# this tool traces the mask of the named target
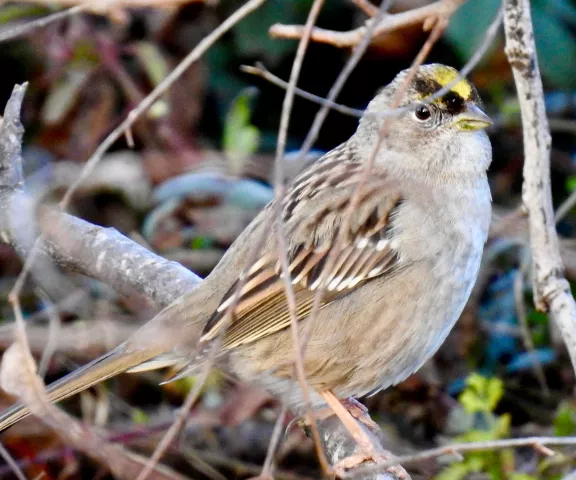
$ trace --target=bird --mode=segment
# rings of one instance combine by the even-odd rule
[[[484,111],[476,88],[453,68],[440,64],[420,65],[413,75],[404,69],[369,102],[353,136],[309,166],[287,186],[283,197],[268,204],[239,236],[206,279],[141,327],[132,337],[113,350],[47,387],[51,401],[57,402],[120,373],[174,367],[180,376],[195,373],[215,348],[230,374],[266,390],[295,412],[303,412],[305,393],[294,375],[295,352],[290,319],[293,313],[305,342],[301,355],[312,408],[321,408],[374,393],[400,382],[418,370],[439,348],[461,314],[477,278],[491,218],[491,198],[487,175],[493,152],[486,130],[492,122]],[[30,414],[24,405],[16,404],[0,414],[0,432]],[[295,311],[291,311],[284,286],[291,282]],[[380,145],[367,174],[366,163],[379,139]],[[395,116],[384,119],[384,113],[397,105],[402,108]],[[285,248],[281,251],[279,239],[284,238]]]

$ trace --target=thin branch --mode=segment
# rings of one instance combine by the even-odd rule
[[[15,476],[19,480],[27,480],[26,476],[23,472],[21,468],[1,442],[0,443],[0,455],[4,460],[9,467],[11,471]]]
[[[399,29],[414,25],[423,24],[430,18],[449,18],[453,13],[465,0],[440,0],[434,3],[402,13],[387,15],[382,18],[375,17],[367,21],[365,25],[347,32],[339,32],[318,28],[313,29],[311,39],[316,42],[329,44],[341,48],[354,47],[360,44],[366,36],[367,32],[370,31],[368,38],[369,42],[381,35]],[[270,28],[269,33],[273,38],[282,39],[300,39],[303,34],[303,27],[298,25],[290,25],[276,24]]]
[[[23,402],[27,404],[35,416],[57,433],[65,442],[105,466],[118,478],[129,480],[134,479],[146,461],[145,457],[129,452],[122,447],[108,442],[94,433],[79,421],[64,413],[51,403],[46,393],[41,379],[36,375],[34,360],[25,352],[25,340],[21,330],[16,332],[17,340],[4,354],[0,371],[0,382],[4,390],[20,397]],[[161,480],[186,480],[183,476],[164,466],[159,466],[155,469],[156,479]],[[14,309],[19,321],[23,322],[21,314],[20,305],[16,304]]]
[[[573,367],[576,371],[576,304],[571,294],[570,287],[564,276],[564,269],[559,251],[559,244],[551,196],[550,177],[550,160],[551,140],[545,108],[542,83],[539,70],[530,10],[530,0],[504,0],[505,17],[506,53],[512,69],[520,103],[525,157],[524,169],[523,202],[529,214],[529,225],[533,267],[534,297],[536,308],[542,311],[548,311],[553,320],[558,326],[571,358]]]
[[[140,8],[145,7],[169,9],[185,5],[191,3],[201,3],[211,4],[216,0],[118,0],[108,1],[88,2],[85,0],[59,0],[58,4],[64,6],[80,6],[85,7],[90,13],[103,15],[108,14],[116,14],[120,9],[129,8]],[[22,3],[30,3],[46,5],[51,7],[55,6],[53,0],[22,0]]]
[[[112,229],[102,228],[61,212],[41,208],[39,226],[44,235],[43,254],[53,255],[60,265],[100,280],[122,293],[141,292],[159,308],[165,307],[198,285],[200,279],[190,271],[175,262],[168,262]],[[23,180],[20,174],[22,165],[20,136],[23,132],[19,120],[19,110],[23,95],[22,87],[17,87],[7,106],[0,131],[0,230],[3,240],[15,245],[16,240],[3,209],[31,201],[23,191]],[[322,421],[320,431],[325,449],[331,460],[354,451],[355,445],[343,432],[339,421],[332,422]],[[260,248],[264,235],[259,235],[247,264],[253,263]],[[147,462],[139,462],[131,478],[135,478]],[[118,342],[128,335],[129,331],[120,333]],[[269,231],[271,225],[269,221],[263,228],[265,233]],[[29,222],[34,223],[34,216],[29,216]]]
[[[381,4],[377,15],[371,19],[369,24],[347,62],[329,92],[327,98],[328,102],[334,102],[342,89],[349,76],[357,64],[368,47],[375,29],[389,7],[392,0],[383,0]],[[300,157],[301,159],[309,152],[317,138],[320,130],[330,109],[327,105],[323,105],[315,116],[314,120],[301,148]]]
[[[287,409],[285,405],[283,405],[274,426],[265,461],[263,465],[260,477],[264,480],[272,479],[273,477],[272,473],[274,460],[277,448],[283,433],[284,427],[284,422],[286,417]]]
[[[280,260],[285,294],[287,301],[290,318],[290,327],[294,346],[295,366],[295,371],[304,399],[305,407],[315,446],[323,471],[330,472],[331,468],[324,454],[316,421],[312,411],[309,387],[306,378],[302,351],[300,345],[300,341],[295,294],[293,289],[288,257],[288,246],[282,216],[285,185],[284,180],[283,163],[288,129],[296,85],[308,45],[311,32],[321,10],[324,0],[314,0],[306,22],[304,34],[300,40],[292,67],[288,86],[283,103],[276,150],[274,180],[276,232],[278,247],[278,255]]]
[[[541,363],[535,352],[535,348],[532,339],[528,322],[524,295],[525,279],[529,272],[531,263],[530,260],[530,255],[526,248],[520,248],[520,266],[515,277],[513,287],[515,306],[520,328],[520,335],[526,351],[529,352],[536,377],[545,396],[549,396],[550,392],[546,380],[543,368]]]
[[[434,94],[420,102],[427,104],[446,94],[453,86],[467,76],[483,57],[496,38],[503,16],[503,10],[500,8],[494,19],[488,28],[483,38],[482,42],[471,57],[460,71],[458,76],[450,83]],[[333,100],[337,94],[331,99],[318,96],[310,93],[296,87],[295,93],[303,98],[343,114],[360,118],[365,114],[364,110],[355,109],[335,102]],[[259,76],[273,84],[282,88],[287,89],[288,83],[271,73],[260,64],[254,66],[241,66],[242,71]],[[402,108],[390,109],[386,111],[377,113],[372,115],[385,118],[402,114],[412,106]],[[305,154],[306,139],[301,151],[301,155]],[[323,120],[319,122],[321,127]]]
[[[38,294],[45,306],[46,313],[49,319],[49,325],[47,338],[45,338],[45,344],[39,364],[38,369],[38,375],[42,378],[44,378],[51,359],[57,348],[58,342],[61,332],[61,322],[59,313],[49,297],[43,291],[39,291]]]
[[[155,468],[159,461],[183,427],[189,412],[199,396],[214,363],[219,347],[219,343],[214,343],[211,348],[207,359],[202,367],[202,371],[196,380],[194,386],[188,394],[174,422],[162,438],[151,456],[145,466],[135,480],[146,480]]]
[[[232,14],[210,34],[201,40],[198,44],[149,95],[145,97],[142,101],[115,130],[110,133],[86,163],[79,177],[66,192],[60,203],[61,209],[66,209],[70,202],[74,193],[83,181],[91,174],[103,155],[114,142],[123,135],[124,131],[132,126],[139,116],[148,110],[172,85],[187,69],[187,68],[204,54],[219,38],[246,16],[263,4],[267,0],[250,0]],[[14,305],[23,287],[26,278],[40,251],[40,246],[44,239],[43,234],[34,243],[25,262],[21,272],[14,286],[9,294],[9,302]]]
[[[315,103],[329,108],[340,113],[358,118],[361,118],[364,113],[364,110],[356,109],[330,101],[322,97],[315,95],[297,87],[294,90],[295,94],[302,98],[306,99]],[[258,76],[283,89],[287,89],[289,84],[266,69],[261,63],[258,63],[254,66],[244,65],[240,67],[243,72]]]
[[[86,4],[80,4],[65,10],[57,12],[29,22],[11,28],[10,25],[7,26],[0,31],[0,42],[10,40],[27,35],[50,24],[70,17],[80,12],[88,10],[89,6]]]
[[[368,0],[353,0],[354,4],[366,14],[369,18],[376,16],[378,12],[378,7],[377,7]]]
[[[54,347],[54,353],[62,353],[77,359],[90,360],[96,355],[104,354],[130,337],[137,330],[135,326],[113,319],[99,318],[91,322],[79,321],[61,326]],[[42,325],[30,325],[30,317],[27,317],[27,337],[33,353],[39,357],[46,348],[46,339],[50,334],[51,326]],[[13,341],[13,323],[8,323],[0,328],[0,349],[6,349]]]
[[[15,246],[20,256],[25,258],[31,251],[31,246],[22,242],[22,237],[31,239],[37,234],[36,229],[41,233],[41,239],[38,243],[41,253],[41,259],[53,261],[59,266],[94,278],[104,283],[117,292],[127,296],[137,293],[145,296],[152,305],[160,309],[166,306],[199,284],[200,278],[179,263],[165,259],[128,238],[113,228],[105,228],[91,224],[79,218],[48,208],[40,208],[36,220],[33,213],[24,214],[23,209],[32,202],[21,186],[15,184],[3,190],[0,186],[0,234],[2,240]],[[125,263],[121,269],[114,260],[122,257]],[[154,282],[150,281],[150,270],[155,270]],[[0,140],[0,158],[4,158],[1,151],[5,143]],[[38,270],[42,270],[46,262],[40,262]],[[17,224],[11,220],[17,220]]]
[[[67,191],[60,203],[62,208],[66,208],[79,185],[89,176],[106,151],[133,125],[140,116],[144,113],[181,77],[183,73],[207,51],[214,43],[245,17],[261,6],[267,0],[249,0],[231,15],[207,36],[203,38],[195,48],[157,85],[127,117],[118,127],[111,132],[87,161],[82,173]]]
[[[576,445],[576,437],[528,437],[524,438],[495,440],[489,441],[452,444],[428,450],[411,455],[400,456],[388,462],[383,463],[379,465],[370,465],[356,469],[352,472],[347,473],[345,478],[354,478],[362,474],[376,472],[393,465],[414,463],[447,455],[452,455],[470,452],[488,451],[507,448],[530,447],[534,448],[538,446],[551,445],[549,446]]]
[[[576,204],[576,190],[574,190],[564,202],[560,205],[556,211],[555,216],[555,221],[557,225],[562,219],[563,220],[568,213],[573,209]]]

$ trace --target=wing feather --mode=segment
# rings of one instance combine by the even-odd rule
[[[337,247],[338,233],[363,167],[360,163],[338,162],[329,156],[296,180],[283,203],[283,216],[290,246],[289,269],[295,294],[297,319],[301,320],[310,314],[314,301],[315,292],[322,283],[326,288],[320,308],[321,308],[373,278],[389,273],[398,267],[399,255],[391,246],[393,216],[403,201],[400,193],[383,174],[372,175],[364,186],[358,207],[353,214],[341,248],[332,261],[327,261]],[[290,317],[278,255],[274,252],[262,256],[231,288],[223,298],[219,307],[205,327],[202,341],[209,341],[223,333],[223,349],[232,349],[289,327]],[[327,271],[328,264],[333,266]]]

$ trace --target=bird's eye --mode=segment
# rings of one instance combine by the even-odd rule
[[[431,112],[429,108],[425,106],[420,106],[416,108],[415,113],[416,118],[422,121],[428,120],[431,116]]]

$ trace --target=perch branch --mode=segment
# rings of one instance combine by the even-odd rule
[[[197,276],[177,263],[166,261],[113,229],[99,227],[57,210],[41,208],[36,212],[36,222],[31,221],[29,216],[28,223],[35,224],[44,238],[41,244],[42,258],[54,259],[58,265],[100,280],[124,294],[139,292],[146,296],[158,308],[166,306],[198,284],[200,280]],[[14,232],[10,212],[32,202],[24,190],[24,183],[21,171],[21,136],[23,132],[19,114],[23,93],[22,87],[16,87],[13,95],[8,103],[0,132],[0,232],[2,240],[16,246],[18,237]],[[352,440],[343,440],[340,422],[322,423],[319,427],[326,453],[330,462],[334,463],[354,452],[356,445]],[[385,474],[373,475],[362,478],[394,480],[392,476]],[[138,469],[134,478],[146,462],[130,462],[130,468]],[[382,432],[372,432],[378,438]]]
[[[31,355],[25,335],[25,325],[19,303],[15,303],[14,310],[16,315],[15,334],[15,342],[4,354],[0,371],[0,383],[5,390],[21,398],[29,407],[31,411],[57,432],[59,436],[79,450],[105,465],[120,478],[134,478],[145,462],[143,458],[114,445],[109,444],[80,423],[62,412],[49,402],[42,381],[36,373],[36,367]],[[0,233],[3,240],[21,238],[9,229],[14,226],[12,209],[18,204],[14,200],[23,201],[25,205],[32,203],[23,192],[24,183],[22,171],[21,144],[23,128],[20,122],[20,111],[26,85],[15,87],[6,107],[0,128],[0,220],[8,220],[0,225]],[[183,480],[183,477],[160,465],[155,471],[158,477],[167,480]],[[33,218],[29,209],[24,206],[22,217],[30,223]]]
[[[17,38],[29,34],[50,24],[72,16],[88,9],[88,5],[84,4],[80,4],[64,10],[43,17],[23,24],[12,27],[9,25],[0,31],[0,42]]]
[[[564,276],[564,267],[562,263],[551,196],[550,167],[551,138],[545,109],[542,83],[539,70],[530,10],[529,0],[504,0],[504,19],[506,39],[506,54],[512,68],[521,110],[525,159],[524,167],[523,202],[529,214],[529,227],[533,269],[534,299],[537,309],[548,312],[553,320],[559,328],[571,358],[573,366],[576,370],[576,305],[570,291],[570,286]]]
[[[441,19],[448,19],[458,7],[466,0],[440,0],[431,4],[405,12],[386,15],[379,21],[371,34],[372,40],[385,33],[414,25],[422,24],[427,25],[430,18]],[[337,32],[316,27],[312,31],[311,40],[316,42],[329,44],[341,48],[353,47],[359,44],[365,36],[369,25],[375,19],[369,19],[364,26],[345,32]],[[304,26],[296,25],[275,24],[269,29],[269,33],[273,38],[282,39],[300,39],[304,33]]]

